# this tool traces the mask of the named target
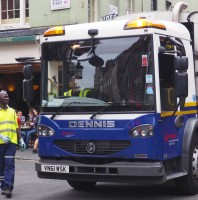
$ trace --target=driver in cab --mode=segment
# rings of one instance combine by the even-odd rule
[[[82,97],[86,97],[88,93],[90,93],[91,90],[87,89],[80,89],[80,86],[77,85],[75,78],[75,76],[72,76],[70,82],[69,81],[69,86],[71,89],[66,92],[64,92],[64,96],[68,97],[75,96]]]

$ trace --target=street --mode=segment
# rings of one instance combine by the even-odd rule
[[[13,193],[12,199],[19,200],[52,200],[56,199],[61,200],[93,200],[91,199],[100,200],[119,200],[123,199],[127,200],[131,199],[138,200],[142,199],[153,200],[198,200],[198,195],[192,196],[184,196],[177,194],[173,186],[169,184],[162,186],[137,186],[126,184],[98,183],[93,191],[77,191],[73,189],[68,185],[66,181],[56,180],[38,179],[34,169],[34,165],[35,161],[39,159],[37,154],[32,154],[32,149],[30,148],[22,152],[19,150],[17,150],[15,185]],[[1,199],[6,199],[6,196],[1,196]]]

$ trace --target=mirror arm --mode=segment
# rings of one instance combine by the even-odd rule
[[[40,61],[42,59],[38,58],[40,59],[29,59],[25,61],[25,64],[28,64],[30,62]]]
[[[185,100],[185,97],[181,97],[172,115],[170,116],[174,116],[182,102]]]

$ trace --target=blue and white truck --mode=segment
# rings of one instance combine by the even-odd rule
[[[52,27],[44,33],[41,45],[41,112],[38,126],[39,144],[39,154],[40,160],[36,163],[35,168],[39,178],[67,180],[70,186],[76,189],[89,189],[95,186],[97,182],[107,182],[161,184],[173,179],[176,186],[180,191],[190,194],[198,194],[198,133],[197,100],[198,87],[197,83],[198,65],[198,12],[189,13],[185,11],[187,4],[179,1],[172,11],[161,12],[135,13],[109,21]],[[25,100],[30,103],[33,99],[32,81],[33,71],[31,60],[24,67],[23,95]]]

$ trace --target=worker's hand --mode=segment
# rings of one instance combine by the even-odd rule
[[[0,139],[2,139],[3,140],[5,144],[7,144],[11,141],[9,137],[7,136],[1,135],[0,133]]]
[[[23,151],[26,149],[26,144],[24,142],[23,138],[20,138],[19,143],[19,148],[22,152]]]

